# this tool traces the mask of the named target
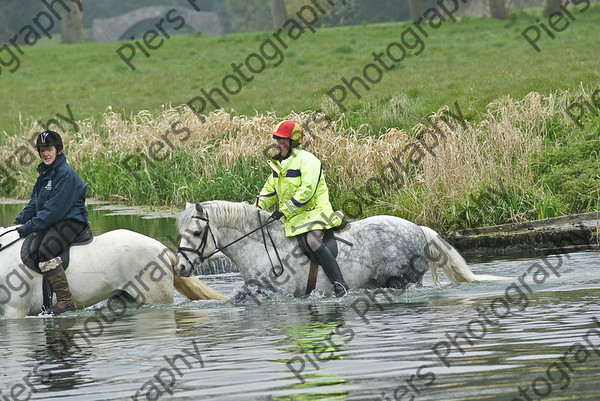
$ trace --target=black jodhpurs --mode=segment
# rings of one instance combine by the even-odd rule
[[[63,220],[56,223],[48,229],[45,233],[39,248],[39,254],[40,262],[45,262],[59,255],[87,226],[88,224],[73,220]]]

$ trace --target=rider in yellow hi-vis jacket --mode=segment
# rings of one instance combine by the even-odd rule
[[[305,234],[308,244],[314,252],[329,279],[333,285],[334,292],[337,297],[347,294],[348,287],[344,280],[336,260],[327,246],[323,244],[324,231],[341,225],[343,216],[341,212],[334,213],[329,198],[329,192],[324,177],[320,160],[315,156],[301,148],[303,133],[301,126],[294,121],[283,121],[277,125],[276,130],[272,134],[277,141],[278,154],[268,162],[273,171],[266,182],[257,198],[257,204],[262,210],[267,210],[277,207],[270,217],[274,219],[285,218],[285,228],[286,236],[290,237]]]

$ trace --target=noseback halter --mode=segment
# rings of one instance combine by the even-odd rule
[[[202,233],[198,229],[191,234],[196,237],[202,235],[201,241],[199,245],[196,249],[188,247],[179,247],[177,253],[183,255],[187,262],[188,262],[193,266],[194,263],[191,261],[185,252],[190,252],[196,254],[199,258],[202,263],[209,258],[221,250],[217,248],[217,244],[209,223],[208,215],[207,213],[207,217],[196,216],[192,216],[192,218],[198,219],[206,222],[206,229]],[[207,256],[203,256],[204,252],[208,242],[208,235],[210,231],[210,233],[216,250]]]
[[[202,232],[197,230],[192,233],[195,237],[202,235],[201,241],[199,245],[196,249],[188,247],[179,247],[177,253],[182,255],[188,263],[193,266],[194,264],[190,259],[185,252],[190,252],[196,254],[199,258],[201,263],[217,253],[245,238],[255,232],[262,229],[275,220],[270,218],[263,224],[228,244],[220,248],[217,245],[216,240],[209,223],[208,213],[206,212],[206,217],[196,216],[192,216],[192,217],[206,222],[206,229]],[[215,250],[205,257],[204,252],[208,242],[208,234],[210,233],[215,249]],[[275,246],[274,241],[268,233],[278,258],[280,260],[279,255]],[[277,277],[282,274],[280,273],[274,275]],[[264,232],[263,234],[263,242],[264,240]],[[273,268],[273,263],[271,262]],[[266,249],[266,241],[265,244]],[[260,220],[260,213],[259,218]]]

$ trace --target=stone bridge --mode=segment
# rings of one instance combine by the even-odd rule
[[[158,21],[166,16],[169,11],[175,8],[174,16],[182,16],[185,20],[185,26],[194,30],[199,30],[208,35],[221,35],[223,31],[215,12],[198,12],[194,10],[178,6],[153,6],[138,9],[115,17],[100,19],[94,19],[92,28],[94,40],[100,42],[106,42],[130,39],[122,37],[131,27],[143,21],[150,20]]]

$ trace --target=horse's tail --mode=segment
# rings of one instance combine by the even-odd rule
[[[226,300],[230,298],[216,291],[195,276],[187,277],[181,277],[175,274],[173,275],[175,288],[185,296],[192,300]]]
[[[429,265],[434,283],[439,286],[437,275],[437,268],[441,266],[446,276],[454,283],[491,280],[503,280],[509,278],[491,275],[475,275],[471,270],[459,252],[440,236],[440,235],[430,228],[425,226],[420,226],[425,236],[427,244],[426,256],[429,261]]]
[[[214,290],[195,276],[187,277],[181,277],[174,273],[173,274],[174,286],[181,294],[192,300],[226,300],[230,298]],[[167,253],[173,267],[177,261],[175,255],[171,252]]]

